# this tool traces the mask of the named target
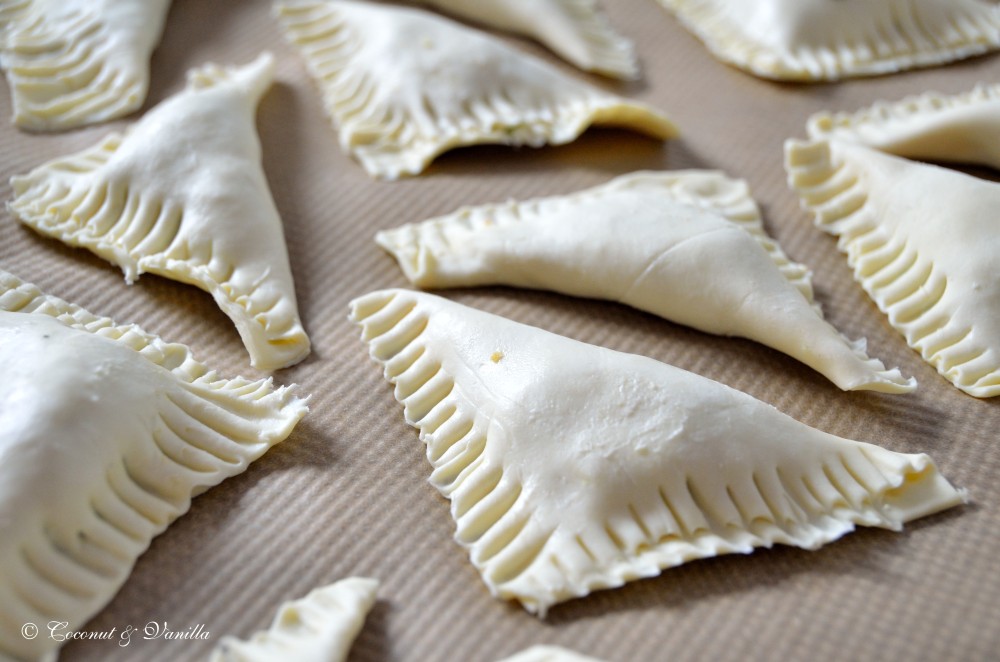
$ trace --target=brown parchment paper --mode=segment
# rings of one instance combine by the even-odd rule
[[[606,660],[1000,660],[1000,400],[978,401],[954,389],[912,351],[862,292],[831,239],[814,228],[785,184],[781,142],[803,134],[806,117],[822,109],[851,109],[932,89],[951,94],[1000,77],[1000,56],[986,56],[947,67],[827,85],[782,85],[759,80],[719,63],[654,0],[608,0],[603,3],[617,29],[636,40],[645,75],[640,83],[618,84],[580,73],[526,40],[506,38],[567,72],[656,105],[678,122],[684,137],[662,144],[622,131],[592,131],[570,146],[538,150],[480,147],[445,154],[420,178],[390,183],[372,181],[339,147],[302,61],[284,41],[265,0],[175,0],[152,69],[152,88],[144,110],[182,88],[186,69],[206,62],[241,63],[270,48],[278,58],[278,82],[261,103],[258,119],[267,176],[283,220],[302,315],[315,349],[307,362],[274,375],[278,383],[297,383],[312,396],[310,413],[289,438],[242,474],[196,498],[190,511],[153,542],[116,598],[85,627],[92,632],[158,623],[178,632],[201,625],[209,640],[97,641],[67,645],[61,660],[202,660],[225,633],[244,637],[268,625],[278,604],[345,576],[364,575],[381,580],[380,598],[351,652],[352,661],[492,661],[535,643],[561,644]],[[455,300],[587,342],[653,357],[744,390],[813,427],[906,452],[928,452],[952,483],[968,489],[973,503],[911,524],[903,534],[865,528],[815,553],[785,547],[697,562],[554,608],[545,622],[490,596],[453,535],[448,503],[426,482],[430,470],[421,444],[347,317],[347,301],[377,288],[407,286],[400,269],[371,241],[375,231],[480,203],[571,192],[637,169],[713,168],[748,180],[766,216],[766,226],[793,258],[809,265],[829,321],[851,337],[867,336],[871,354],[919,379],[920,389],[909,397],[843,392],[792,359],[748,341],[712,337],[616,304],[503,288],[447,292]],[[0,210],[0,266],[60,297],[191,346],[199,358],[229,375],[254,375],[236,331],[206,293],[149,274],[129,288],[118,270],[90,254],[37,236]],[[59,135],[29,135],[0,124],[0,197],[10,199],[8,179],[58,155],[89,146],[124,121]],[[10,117],[10,93],[0,85],[0,116]]]

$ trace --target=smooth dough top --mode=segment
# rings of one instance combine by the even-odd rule
[[[699,36],[718,58],[761,77],[803,81],[834,80],[848,77],[887,74],[911,68],[938,65],[1000,48],[1000,6],[985,0],[659,0],[662,4],[674,11],[680,20]]]
[[[929,164],[919,163],[874,150],[861,144],[839,140],[795,141],[786,142],[786,164],[790,184],[822,230],[838,236],[838,247],[845,252],[857,280],[911,346],[958,388],[975,397],[1000,396],[1000,221],[995,211],[1000,205],[1000,184]]]
[[[897,102],[879,101],[869,107],[853,112],[820,112],[808,120],[808,132],[811,139],[832,139],[860,143],[887,153],[918,160],[982,165],[1000,170],[1000,84],[980,84],[968,92],[952,95],[931,92],[907,97]]]
[[[189,71],[187,89],[159,104],[123,134],[113,133],[88,150],[56,159],[10,181],[15,196],[8,206],[17,218],[35,230],[72,245],[82,246],[121,267],[129,283],[145,271],[195,285],[209,292],[234,323],[250,355],[252,365],[262,370],[276,370],[301,361],[310,353],[310,342],[300,320],[282,223],[261,165],[262,151],[255,124],[256,105],[273,83],[274,57],[265,52],[249,64],[233,67],[209,65]]]
[[[600,9],[596,0],[416,0],[419,2],[486,25],[533,37],[570,62],[584,70],[624,79],[638,79],[639,69],[634,44],[616,32]]]
[[[290,40],[300,49],[323,95],[326,109],[338,129],[342,148],[355,155],[371,176],[389,179],[421,173],[437,155],[455,147],[487,143],[537,146],[572,142],[591,124],[628,127],[662,140],[676,135],[676,128],[662,113],[644,104],[628,100],[571,77],[544,62],[515,49],[492,36],[423,10],[342,0],[337,2],[300,0],[277,3],[277,13]]]
[[[25,622],[67,621],[69,632],[78,629],[116,594],[150,541],[189,508],[193,496],[239,472],[277,443],[285,439],[308,409],[292,388],[275,388],[270,380],[223,379],[193,358],[186,346],[166,343],[131,325],[119,325],[43,293],[0,270],[0,507],[5,534],[0,538],[0,654],[34,659],[53,652],[61,643],[48,637],[26,640],[17,629]]]
[[[549,645],[536,645],[522,651],[512,656],[503,659],[497,662],[602,662],[594,658],[590,657],[562,647]]]
[[[834,436],[799,423],[758,400],[713,381],[648,358],[592,346],[419,292],[387,289],[354,300],[351,314],[404,407],[405,420],[418,428],[432,466],[431,483],[450,499],[457,535],[494,596],[519,600],[529,611],[543,615],[552,604],[658,573],[689,560],[783,543],[814,550],[852,530],[857,524],[899,529],[903,522],[960,504],[964,494],[949,485],[926,455],[908,455]]]
[[[762,219],[745,182],[729,178],[719,171],[634,172],[593,188],[568,195],[460,209],[446,216],[378,233],[375,240],[395,256],[409,279],[420,287],[458,287],[499,284],[554,290],[572,295],[618,301],[709,333],[749,338],[786,353],[825,375],[841,389],[905,393],[913,390],[916,383],[867,355],[864,341],[850,341],[824,320],[814,300],[808,268],[791,261],[764,229]]]

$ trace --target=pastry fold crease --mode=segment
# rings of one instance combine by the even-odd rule
[[[60,642],[46,636],[26,640],[18,629],[25,622],[67,621],[67,632],[77,631],[114,596],[152,540],[188,509],[194,496],[236,474],[288,436],[308,409],[293,387],[276,388],[270,380],[225,379],[195,359],[184,345],[170,344],[131,325],[119,325],[40,291],[0,270],[0,364],[4,378],[0,388],[0,515],[5,530],[0,542],[0,655],[32,659],[53,655]]]
[[[985,398],[1000,395],[1000,274],[996,267],[996,255],[1000,255],[999,184],[935,166],[908,161],[858,144],[839,140],[791,141],[786,142],[786,166],[791,186],[820,229],[836,236],[856,279],[908,344],[955,386],[972,396]]]
[[[949,485],[927,455],[898,453],[867,443],[836,437],[793,420],[772,407],[721,384],[647,358],[592,346],[456,304],[430,294],[388,289],[366,295],[351,303],[351,315],[403,406],[406,421],[418,429],[433,468],[430,481],[451,503],[458,543],[464,546],[493,596],[520,601],[527,610],[542,616],[556,603],[660,572],[691,560],[783,543],[813,550],[863,525],[899,530],[906,521],[961,504],[965,494]]]
[[[764,229],[761,216],[745,182],[716,171],[637,172],[571,195],[463,208],[450,215],[378,233],[375,240],[396,258],[408,279],[422,289],[499,284],[552,290],[576,296],[614,300],[709,333],[749,338],[796,358],[824,375],[842,389],[903,393],[913,391],[915,382],[867,355],[865,340],[850,341],[824,320],[813,295],[809,269],[790,260]]]
[[[4,70],[11,89],[15,124],[23,128],[41,131],[67,130],[124,116],[140,107],[146,98],[149,85],[151,55],[160,40],[170,0],[0,0],[0,67]]]
[[[288,38],[300,50],[322,94],[325,107],[339,133],[341,148],[356,157],[371,176],[387,179],[419,174],[440,154],[455,147],[483,144],[526,145],[535,147],[570,143],[591,125],[627,127],[661,140],[677,135],[676,128],[666,116],[647,105],[617,96],[571,77],[533,57],[507,46],[495,37],[423,10],[361,3],[350,1],[299,0],[276,3],[276,11]]]
[[[252,366],[262,370],[276,370],[304,360],[311,346],[300,320],[282,223],[265,178],[255,123],[256,106],[273,80],[274,58],[267,52],[243,67],[206,66],[189,72],[187,89],[153,109],[123,134],[112,133],[92,148],[52,161],[10,181],[15,196],[7,206],[20,221],[40,233],[86,249],[122,268],[129,283],[147,272],[194,285],[208,292],[234,323],[250,355]]]
[[[418,0],[418,2],[485,25],[534,38],[580,69],[623,79],[638,79],[639,69],[634,44],[616,32],[599,8],[596,0]]]

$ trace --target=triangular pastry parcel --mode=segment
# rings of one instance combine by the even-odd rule
[[[339,131],[341,147],[355,156],[372,176],[391,179],[420,173],[437,155],[455,147],[487,143],[536,146],[573,142],[589,125],[625,126],[663,140],[677,134],[674,125],[662,114],[648,106],[619,97],[572,78],[533,57],[512,48],[492,36],[422,10],[347,1],[312,1],[278,2],[277,11],[288,37],[301,51],[322,92],[326,109]]]
[[[750,338],[788,354],[817,370],[844,390],[872,390],[897,393],[913,391],[915,383],[866,355],[864,341],[851,342],[825,321],[814,302],[808,269],[791,261],[765,232],[759,212],[745,183],[713,171],[638,172],[571,195],[461,209],[450,215],[376,234],[376,241],[396,257],[410,281],[423,288],[500,284],[553,290],[572,295],[618,301],[706,332]]]
[[[193,358],[184,345],[166,343],[132,325],[120,325],[39,291],[0,270],[0,504],[0,658],[48,659],[61,643],[45,635],[45,622],[67,622],[66,634],[77,631],[115,595],[152,539],[189,508],[192,497],[242,471],[271,447],[287,437],[308,408],[290,387],[275,388],[269,380],[224,379]],[[44,635],[28,640],[19,630],[24,623],[38,624]]]
[[[838,236],[838,247],[846,253],[856,279],[911,346],[953,384],[970,395],[981,397],[1000,396],[1000,272],[996,258],[1000,253],[1000,185],[936,166],[907,161],[857,144],[835,141],[804,142],[791,140],[786,145],[786,162],[790,184],[822,230]]]
[[[450,500],[459,540],[494,596],[519,600],[528,611],[544,615],[550,605],[660,572],[687,561],[782,543],[814,550],[863,524],[898,530],[903,522],[960,504],[964,496],[946,481],[926,455],[905,455],[815,430],[736,390],[654,360],[588,345],[419,292],[388,289],[352,301],[351,314],[404,407],[406,421],[418,428],[432,466],[431,483]]]
[[[310,351],[310,342],[300,322],[281,220],[270,193],[261,164],[261,148],[255,126],[255,107],[273,80],[273,58],[266,53],[245,67],[223,68],[212,65],[189,72],[187,89],[154,108],[124,134],[113,133],[89,150],[54,160],[10,181],[15,195],[8,208],[23,222],[39,232],[86,249],[121,267],[130,283],[145,271],[195,285],[209,292],[235,324],[256,368],[263,370],[279,369],[302,360]]]
[[[589,657],[568,649],[557,646],[547,645],[536,645],[522,651],[512,656],[503,659],[497,662],[602,662],[595,658]]]
[[[808,125],[809,136],[814,139],[834,138],[838,140],[858,142],[888,153],[919,160],[983,165],[1000,169],[1000,85],[977,85],[971,92],[949,96],[933,92],[909,97],[894,103],[880,102],[854,113],[819,113],[810,118]]]
[[[170,0],[0,0],[0,68],[4,69],[11,89],[15,124],[32,130],[63,130],[121,117],[140,107],[146,98],[149,82],[149,59],[160,40]]]
[[[911,68],[939,65],[1000,48],[1000,5],[986,0],[660,0],[721,60],[761,77],[804,81],[835,80],[847,77],[887,74]]]
[[[638,77],[639,69],[633,43],[616,32],[599,8],[596,0],[416,0],[418,2],[485,25],[534,38],[565,59],[581,69],[623,79],[634,79]]]
[[[269,630],[257,632],[247,642],[231,637],[224,637],[210,657],[210,662],[276,662],[287,660],[314,662],[342,662],[347,659],[350,648],[362,627],[367,614],[375,603],[378,581],[369,578],[351,577],[314,590],[304,597],[281,605]]]

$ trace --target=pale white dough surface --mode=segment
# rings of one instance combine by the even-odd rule
[[[994,212],[1000,201],[1000,184],[939,167],[891,156],[862,145],[836,140],[811,142],[789,141],[786,145],[786,164],[790,183],[820,228],[839,237],[838,246],[846,254],[857,280],[911,346],[958,388],[976,397],[1000,396],[1000,278],[996,269],[1000,243],[1000,224]]]
[[[1000,59],[991,55],[893,76],[850,80],[834,85],[774,85],[724,64],[653,0],[600,0],[612,26],[635,43],[643,78],[626,84],[583,73],[532,40],[493,31],[506,45],[540,58],[566,75],[664,110],[682,130],[681,138],[658,143],[624,130],[593,130],[563,147],[538,149],[483,146],[447,152],[416,179],[374,182],[340,146],[300,55],[287,44],[266,0],[174,0],[152,66],[146,111],[184,89],[186,72],[207,62],[245,64],[267,49],[275,55],[275,83],[261,101],[255,120],[265,176],[282,222],[302,322],[314,351],[298,366],[274,373],[277,384],[296,383],[313,398],[294,434],[237,475],[195,498],[191,510],[155,539],[115,598],[87,626],[95,631],[165,621],[179,630],[204,623],[209,640],[135,640],[124,650],[103,641],[70,642],[61,656],[67,662],[171,662],[206,659],[224,635],[246,639],[271,625],[277,605],[348,576],[374,577],[381,581],[377,600],[351,650],[349,662],[495,662],[537,644],[558,645],[606,662],[658,661],[669,650],[672,662],[768,662],[775,660],[991,659],[1000,648],[1000,577],[995,568],[1000,535],[1000,401],[971,398],[951,385],[913,351],[859,286],[833,238],[816,229],[785,182],[783,140],[806,137],[806,120],[820,111],[848,112],[926,92],[954,95],[1000,79]],[[899,453],[927,453],[951,483],[969,490],[972,504],[910,523],[903,534],[865,527],[813,553],[784,546],[687,563],[651,578],[553,606],[544,621],[493,598],[459,545],[448,503],[431,484],[425,451],[347,317],[349,301],[375,289],[411,287],[395,260],[371,241],[375,233],[451,213],[460,207],[571,194],[637,170],[717,169],[749,183],[767,229],[791,259],[812,269],[815,295],[830,323],[851,338],[867,337],[868,352],[920,383],[913,394],[845,393],[818,373],[777,351],[747,340],[715,337],[617,303],[498,286],[440,292],[452,300],[589,343],[670,363],[745,392],[810,426],[844,438],[864,439]],[[187,345],[223,374],[257,377],[237,330],[208,293],[149,273],[127,288],[121,270],[92,254],[37,235],[0,209],[0,267],[97,312]],[[121,131],[138,116],[68,133],[29,135],[8,124],[12,105],[5,84],[0,86],[0,201],[11,199],[8,177],[94,145],[110,131]]]
[[[499,284],[551,290],[567,294],[617,301],[712,334],[753,339],[794,357],[820,372],[844,390],[871,390],[894,393],[910,393],[917,384],[864,353],[866,340],[850,341],[825,321],[815,300],[808,267],[792,262],[763,229],[759,211],[745,183],[715,171],[644,172],[627,174],[598,187],[563,196],[461,209],[449,215],[376,234],[375,241],[396,257],[410,281],[422,289]]]
[[[260,144],[253,124],[258,103],[273,83],[274,57],[266,51],[251,62],[230,65],[208,64],[188,71],[188,88],[159,105],[123,133],[111,133],[90,149],[47,162],[10,180],[15,196],[7,207],[20,220],[40,233],[86,248],[121,267],[129,284],[145,272],[193,284],[209,292],[237,327],[254,366],[262,370],[276,370],[301,361],[310,351],[310,342],[301,324],[280,218],[263,173]]]
[[[640,74],[633,43],[627,38],[618,33],[608,21],[596,0],[416,0],[421,3],[482,24],[486,27],[509,31],[533,38],[581,69],[623,79],[635,79]]]
[[[159,42],[171,0],[3,0],[0,4],[0,68],[4,71],[13,96],[14,122],[22,128],[38,131],[60,131],[102,122],[123,116],[139,108],[145,100],[149,85],[151,54]]]
[[[1000,7],[988,0],[754,0],[659,0],[662,5],[674,11],[719,59],[763,78],[804,82],[830,81],[853,77],[892,74],[914,68],[940,65],[1000,49]]]
[[[473,30],[427,10],[344,0],[289,0],[277,3],[275,11],[290,41],[297,47],[315,79],[343,149],[352,153],[371,176],[390,180],[419,174],[439,155],[454,148],[482,144],[537,147],[570,143],[592,126],[612,126],[631,129],[661,141],[676,136],[677,129],[662,110],[608,92],[551,67],[547,63],[514,50],[482,30]]]
[[[256,633],[246,641],[231,637],[225,637],[210,658],[210,662],[270,662],[286,659],[302,662],[343,662],[375,601],[378,584],[376,579],[351,577],[314,590],[304,597],[283,603],[278,609],[270,628]]]
[[[544,618],[552,605],[649,576],[693,560],[784,544],[815,550],[862,525],[900,530],[904,522],[959,505],[965,497],[942,477],[928,456],[895,454],[871,444],[836,437],[801,424],[765,404],[724,385],[652,359],[579,342],[421,292],[382,289],[351,301],[351,317],[404,407],[405,420],[418,429],[433,470],[429,480],[450,502],[459,542],[495,597],[519,601],[525,609]]]
[[[185,346],[166,343],[133,325],[119,325],[38,290],[0,269],[0,360],[4,377],[0,392],[0,521],[4,526],[0,555],[0,656],[33,658],[54,654],[65,639],[23,636],[23,625],[47,618],[42,624],[66,623],[55,631],[64,637],[83,630],[88,620],[111,600],[153,538],[189,509],[192,497],[242,471],[275,444],[285,440],[308,409],[293,387],[277,387],[269,380],[224,379],[193,358]]]

